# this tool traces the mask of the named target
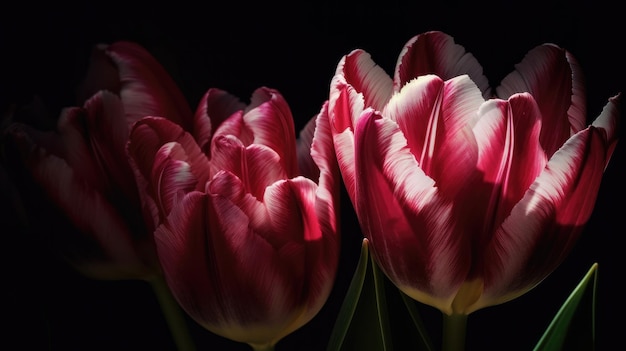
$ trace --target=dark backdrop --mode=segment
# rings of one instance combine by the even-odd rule
[[[45,4],[27,3],[3,5],[0,36],[0,90],[3,112],[10,103],[22,104],[38,94],[53,118],[57,116],[61,108],[75,104],[73,92],[85,69],[92,45],[124,39],[136,41],[147,49],[167,68],[194,108],[208,87],[219,87],[247,100],[254,89],[263,85],[280,90],[290,104],[298,129],[317,112],[327,96],[329,83],[340,57],[355,48],[365,49],[390,75],[403,44],[412,36],[428,30],[444,30],[477,57],[494,87],[532,47],[550,41],[570,50],[580,62],[587,79],[589,122],[598,115],[609,97],[625,89],[623,15],[607,1],[587,1],[573,5],[565,1],[471,3],[450,1],[429,3],[386,1],[373,4],[332,2],[296,3],[286,6],[273,3],[240,4],[234,1],[193,4],[171,1],[162,6],[154,2],[142,9],[127,3],[94,2],[71,6],[52,2]],[[174,345],[150,288],[139,282],[100,282],[81,277],[47,251],[45,244],[32,239],[32,233],[6,229],[2,231],[2,290],[7,296],[2,300],[3,336],[0,340],[3,349],[70,350],[174,350]],[[600,349],[613,349],[608,345],[622,345],[625,312],[623,300],[624,254],[624,179],[625,147],[622,141],[606,171],[594,213],[574,251],[556,271],[531,292],[511,302],[475,312],[469,317],[468,350],[531,350],[565,298],[595,261],[599,263],[598,334]],[[309,324],[280,342],[276,350],[323,350],[357,258],[361,235],[349,202],[344,195],[342,259],[336,288],[322,312]],[[243,346],[218,337],[189,322],[199,350],[248,350]],[[442,322],[438,311],[419,305],[435,339]],[[8,209],[3,214],[5,220],[14,215]]]

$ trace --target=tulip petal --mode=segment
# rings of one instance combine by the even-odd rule
[[[229,135],[227,136],[219,136],[215,141],[214,158],[212,159],[213,167],[232,173],[241,179],[247,191],[259,200],[261,200],[267,186],[281,179],[286,179],[286,172],[278,165],[280,162],[280,156],[272,149],[266,146],[258,144],[252,144],[246,148],[235,136]]]
[[[489,236],[495,231],[509,214],[514,205],[521,200],[527,190],[544,168],[547,162],[546,156],[540,144],[541,113],[532,96],[527,93],[513,95],[508,101],[496,99],[489,100],[482,106],[478,112],[480,119],[474,130],[479,149],[479,158],[476,166],[478,171],[482,173],[483,186],[474,187],[475,194],[471,196],[472,207],[476,212],[477,218],[484,218],[483,228],[478,228],[478,233],[482,233],[477,245],[481,247],[490,240]]]
[[[606,165],[608,165],[616,146],[618,137],[617,133],[618,127],[618,118],[620,114],[621,94],[622,93],[610,98],[608,102],[603,109],[599,117],[594,120],[592,126],[601,130],[605,133],[605,139],[607,142]]]
[[[372,60],[370,54],[362,50],[356,49],[342,59],[336,70],[336,74],[342,77],[348,85],[352,87],[356,92],[362,94],[364,100],[364,106],[373,108],[377,110],[382,110],[389,100],[392,94],[392,80],[386,72]]]
[[[126,158],[125,148],[129,133],[129,129],[124,120],[124,110],[120,100],[116,95],[106,91],[102,91],[93,95],[85,104],[86,116],[86,132],[90,145],[92,157],[98,166],[97,170],[107,185],[107,191],[111,193],[120,193],[125,200],[133,202],[137,197],[137,192],[133,174]]]
[[[222,90],[211,87],[203,96],[195,113],[194,120],[193,136],[200,148],[206,155],[210,155],[210,145],[213,132],[218,129],[221,123],[237,111],[245,109],[246,105],[236,97]]]
[[[404,46],[397,61],[393,82],[393,91],[398,92],[410,81],[417,77],[429,74],[434,74],[445,80],[462,75],[468,75],[471,79],[477,85],[485,99],[490,98],[491,92],[487,78],[484,76],[482,67],[471,53],[467,53],[461,45],[455,43],[453,37],[438,31],[430,31],[411,38]]]
[[[297,174],[297,162],[295,129],[292,116],[291,111],[287,103],[278,91],[266,88],[259,88],[253,92],[250,105],[247,108],[244,114],[244,121],[246,125],[253,133],[253,138],[252,143],[268,146],[276,152],[280,157],[280,164],[290,178]]]
[[[551,44],[544,44],[529,51],[522,61],[515,65],[515,70],[504,78],[500,86],[495,89],[499,98],[506,99],[516,93],[527,92],[533,95],[541,111],[542,121],[541,142],[549,157],[573,134],[583,129],[586,124],[586,100],[582,72],[577,61],[568,51]]]
[[[558,266],[571,250],[579,236],[592,211],[605,166],[606,146],[605,133],[592,126],[572,136],[552,157],[543,171],[495,234],[492,241],[485,251],[485,294],[482,301],[473,310],[489,305],[505,302],[524,293],[536,285]]]
[[[181,159],[191,166],[190,170],[196,180],[198,189],[203,189],[205,184],[211,175],[208,161],[197,145],[194,139],[179,126],[165,118],[155,117],[145,117],[136,123],[133,127],[126,147],[130,165],[133,170],[144,209],[144,215],[153,219],[145,223],[153,223],[156,227],[161,221],[157,203],[158,193],[152,182],[160,178],[153,179],[153,167],[159,155],[158,151],[165,144],[169,142],[176,142],[180,145],[186,156]]]
[[[152,168],[151,183],[155,187],[154,192],[157,205],[159,205],[159,212],[161,215],[161,222],[168,216],[176,202],[176,198],[194,190],[202,190],[205,184],[198,185],[198,181],[191,169],[191,165],[187,162],[189,158],[181,144],[174,142],[168,142],[160,148],[155,157],[155,161]]]
[[[339,171],[329,123],[328,108],[328,103],[325,103],[315,119],[315,130],[310,152],[313,159],[319,170],[319,177],[308,177],[309,179],[318,180],[318,187],[316,192],[317,200],[316,205],[318,217],[322,226],[326,232],[337,232],[338,228],[337,218],[339,206],[339,196],[340,186]]]
[[[142,47],[134,43],[126,41],[119,41],[110,45],[101,47],[115,64],[118,70],[121,87],[119,93],[125,109],[127,124],[130,126],[144,116],[156,116],[168,118],[180,125],[186,130],[192,130],[192,112],[184,96],[172,78],[156,59]]]
[[[294,279],[300,278],[302,283],[302,299],[301,304],[307,304],[307,314],[300,316],[301,321],[297,325],[299,326],[307,322],[320,310],[330,291],[334,278],[339,256],[339,238],[334,228],[321,225],[317,207],[317,185],[309,179],[302,177],[297,177],[291,180],[286,180],[278,182],[268,188],[264,200],[273,229],[273,233],[281,233],[268,240],[275,246],[283,247],[278,251],[286,259],[296,259],[290,262],[299,262],[304,260],[304,272],[298,272],[294,275]],[[305,252],[305,257],[298,259],[290,253],[293,243],[299,243],[303,245]]]
[[[455,198],[460,189],[472,183],[469,177],[473,172],[476,163],[477,149],[471,129],[477,120],[476,112],[484,100],[475,85],[466,75],[457,77],[445,82],[437,76],[429,75],[419,77],[405,85],[399,93],[393,96],[382,114],[397,122],[407,140],[408,144],[420,167],[429,177],[436,180],[438,189],[449,199]],[[463,182],[459,182],[459,177],[467,179]]]
[[[451,303],[457,290],[466,277],[470,267],[471,253],[464,249],[469,244],[467,236],[455,235],[450,218],[452,204],[444,200],[435,186],[435,182],[422,171],[407,145],[406,140],[396,123],[369,109],[364,112],[355,134],[356,150],[356,169],[359,175],[356,185],[356,208],[365,235],[370,241],[373,255],[385,273],[408,295],[419,301],[432,305],[446,312],[451,312]]]
[[[15,130],[13,135],[21,153],[25,164],[36,182],[40,185],[50,198],[63,212],[82,235],[80,239],[92,241],[98,253],[91,252],[86,256],[85,246],[73,251],[65,245],[62,249],[72,251],[64,253],[72,255],[72,259],[79,261],[77,268],[103,279],[107,279],[112,277],[145,278],[150,271],[137,257],[133,240],[133,235],[118,212],[106,199],[104,195],[76,172],[71,167],[65,160],[49,153],[45,150],[33,143],[27,134]]]

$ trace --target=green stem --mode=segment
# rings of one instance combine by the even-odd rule
[[[274,351],[275,348],[274,345],[262,345],[250,344],[250,345],[254,351]]]
[[[442,351],[465,351],[465,343],[467,320],[468,315],[462,314],[455,314],[451,315],[443,314],[443,342]]]
[[[178,303],[174,298],[171,293],[163,278],[160,277],[149,281],[154,291],[171,333],[178,350],[181,351],[195,351],[196,349],[188,329],[186,320],[183,312]]]

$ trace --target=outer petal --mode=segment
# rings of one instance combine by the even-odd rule
[[[223,121],[224,121],[237,111],[245,109],[246,105],[236,97],[223,90],[213,88],[208,90],[202,98],[195,113],[194,120],[193,136],[202,150],[206,155],[210,155],[210,148],[212,135],[219,127]]]
[[[96,94],[85,103],[86,117],[86,132],[93,157],[98,166],[97,171],[104,180],[109,192],[122,194],[126,201],[131,201],[133,206],[138,205],[137,191],[133,174],[126,158],[125,148],[129,133],[129,129],[125,122],[124,115],[124,109],[118,97],[110,92],[103,91]],[[84,163],[85,159],[81,159],[80,164]]]
[[[420,167],[430,178],[434,179],[443,195],[450,199],[455,199],[461,188],[471,186],[475,181],[470,177],[473,175],[477,158],[477,148],[471,128],[478,121],[476,112],[484,101],[474,83],[465,75],[457,77],[445,82],[437,76],[429,75],[419,77],[405,85],[401,91],[392,98],[382,114],[397,122],[407,140],[408,144]],[[458,180],[465,177],[463,183]]]
[[[547,162],[546,156],[540,144],[539,138],[541,127],[541,114],[532,96],[527,93],[513,95],[508,101],[496,99],[488,100],[479,110],[480,119],[474,130],[479,148],[478,170],[482,175],[483,185],[472,187],[471,208],[475,211],[475,218],[485,219],[476,230],[480,234],[476,241],[477,259],[482,257],[481,249],[490,240],[490,236],[509,215],[514,205],[520,201],[529,187],[543,170]]]
[[[80,239],[91,243],[91,245],[84,245],[78,250],[65,245],[61,247],[65,254],[75,263],[77,268],[90,276],[102,279],[120,279],[120,277],[139,279],[147,278],[154,271],[138,258],[133,236],[120,214],[106,199],[104,195],[72,169],[65,160],[50,154],[33,143],[31,139],[24,133],[14,129],[13,135],[25,163],[35,181],[41,186],[55,204],[62,209],[72,223],[83,235]],[[86,250],[87,246],[96,252]]]
[[[482,67],[471,53],[467,53],[463,47],[455,43],[452,37],[442,32],[436,31],[431,31],[414,36],[406,43],[399,56],[394,74],[393,85],[394,92],[400,91],[404,85],[413,79],[423,75],[434,74],[445,80],[462,75],[468,75],[481,91],[484,98],[490,98],[491,92],[487,79],[483,74]]]
[[[280,157],[280,163],[288,175],[293,178],[297,173],[297,162],[295,128],[293,122],[293,117],[290,109],[287,103],[279,92],[275,90],[266,88],[259,88],[252,94],[251,103],[246,110],[244,116],[244,121],[247,127],[252,131],[253,137],[252,143],[268,146],[276,152]]]
[[[536,100],[542,115],[542,125],[541,142],[548,156],[552,155],[571,135],[583,129],[586,124],[586,100],[583,81],[584,77],[578,63],[570,53],[552,44],[545,44],[535,48],[529,52],[520,63],[515,66],[515,70],[503,79],[502,83],[496,90],[498,96],[505,99],[518,92],[529,92]]]
[[[133,127],[126,147],[130,165],[134,172],[142,203],[144,214],[148,223],[152,223],[156,226],[160,223],[161,217],[158,212],[159,207],[156,202],[157,196],[157,191],[154,187],[158,179],[152,179],[153,173],[153,166],[157,160],[158,151],[165,144],[176,141],[184,152],[177,155],[186,155],[180,159],[191,166],[190,170],[197,182],[197,186],[202,189],[210,176],[209,162],[199,148],[194,139],[179,126],[165,118],[153,117],[146,117],[136,123]]]
[[[484,273],[485,277],[485,295],[468,313],[482,307],[508,301],[526,292],[536,285],[558,266],[571,250],[578,238],[592,211],[606,162],[606,134],[594,127],[590,127],[573,136],[550,160],[546,168],[533,184],[496,233],[485,253]]]
[[[354,50],[343,58],[339,64],[336,71],[336,76],[342,77],[346,84],[351,86],[356,92],[362,94],[365,107],[372,107],[377,110],[382,110],[392,95],[392,80],[386,72],[372,60],[370,54],[362,50]]]
[[[272,149],[264,145],[258,144],[252,144],[246,147],[235,136],[229,135],[227,136],[219,136],[215,141],[214,156],[212,160],[213,166],[221,170],[230,172],[240,178],[248,192],[260,200],[263,198],[266,187],[281,179],[286,179],[286,171],[279,166],[280,162],[280,156]]]
[[[101,50],[112,60],[119,74],[119,91],[114,92],[119,93],[124,105],[126,114],[126,121],[129,126],[141,118],[147,115],[165,117],[181,125],[187,130],[192,130],[192,112],[182,93],[174,81],[157,60],[142,47],[134,43],[125,41],[119,41],[109,45],[99,45],[96,50]],[[94,65],[93,69],[98,70],[101,65]]]
[[[396,124],[368,109],[364,112],[355,134],[356,142],[356,169],[359,175],[356,182],[356,209],[365,235],[370,241],[373,254],[383,270],[405,293],[417,300],[435,307],[447,313],[453,312],[451,305],[457,291],[465,279],[470,268],[471,257],[469,251],[465,249],[469,244],[467,236],[455,235],[451,221],[452,204],[442,198],[433,180],[422,171],[408,147],[402,133]]]
[[[317,200],[316,204],[317,214],[324,232],[334,233],[338,232],[339,193],[340,189],[339,171],[335,151],[333,144],[328,115],[327,103],[325,103],[315,120],[315,130],[310,152],[313,159],[319,170],[318,187],[316,192]],[[309,178],[315,180],[315,177]]]

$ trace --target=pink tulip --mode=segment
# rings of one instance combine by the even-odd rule
[[[158,117],[145,117],[133,127],[127,149],[130,156],[147,211],[158,226],[155,235],[158,254],[168,284],[179,303],[195,321],[210,331],[230,339],[252,345],[256,349],[271,347],[284,337],[308,322],[318,313],[330,293],[337,269],[339,250],[337,219],[339,177],[325,106],[317,117],[310,120],[296,141],[291,111],[278,91],[260,87],[254,93],[248,106],[224,91],[212,89],[205,95],[197,111],[191,133],[169,120]]]
[[[412,37],[401,53],[392,79],[362,50],[355,50],[341,59],[331,84],[329,114],[340,170],[375,259],[385,273],[404,293],[449,315],[466,315],[481,308],[502,303],[526,293],[550,274],[568,254],[592,212],[602,176],[617,142],[618,105],[619,95],[612,97],[592,125],[586,126],[586,104],[580,68],[569,52],[552,44],[540,45],[529,52],[495,91],[494,97],[478,62],[449,36],[440,32],[429,32]]]
[[[11,128],[11,134],[21,154],[24,164],[34,180],[69,219],[79,232],[77,236],[55,233],[59,248],[77,269],[89,276],[100,279],[149,279],[160,272],[152,235],[153,229],[144,224],[135,180],[126,156],[125,148],[131,125],[143,116],[157,114],[171,118],[181,124],[192,119],[192,113],[182,94],[161,65],[143,48],[131,42],[117,42],[110,45],[99,45],[93,51],[87,76],[79,92],[82,106],[63,109],[55,131],[41,131],[27,125],[15,123]]]

